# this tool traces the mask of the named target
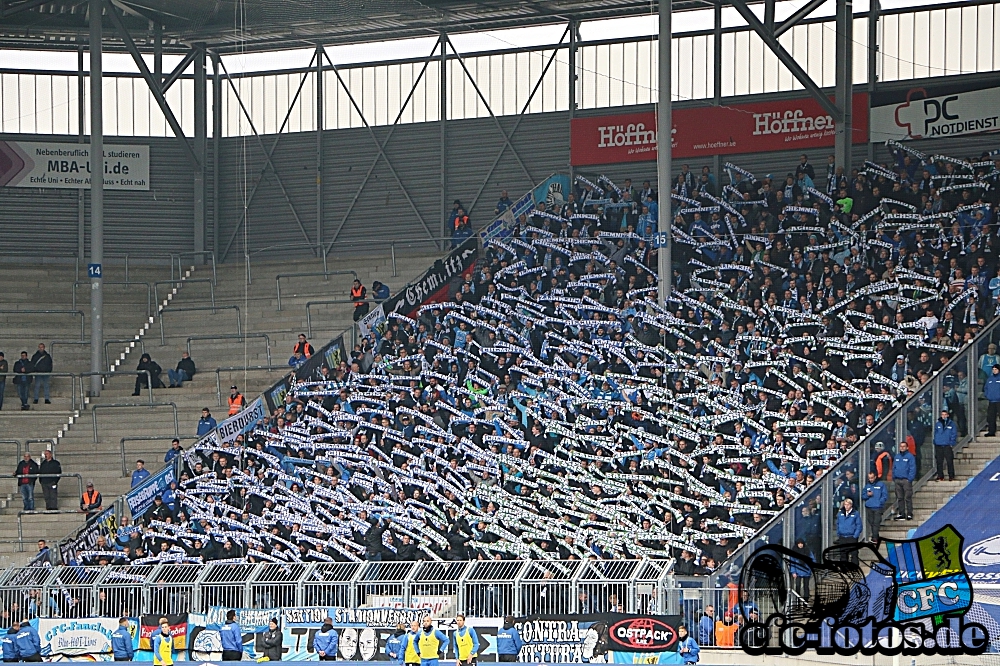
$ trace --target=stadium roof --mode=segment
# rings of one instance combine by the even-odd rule
[[[199,0],[112,0],[126,15],[127,25],[139,48],[149,48],[154,22],[163,26],[164,52],[181,53],[194,43],[204,43],[220,52],[277,50],[317,44],[333,45],[432,36],[443,30],[453,33],[503,29],[564,22],[572,18],[583,20],[647,15],[657,7],[648,0]],[[74,49],[88,42],[88,0],[0,0],[0,49]],[[675,11],[714,7],[714,0],[672,0]],[[105,21],[105,51],[123,51],[121,40]]]

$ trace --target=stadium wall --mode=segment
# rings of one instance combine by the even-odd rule
[[[348,248],[357,243],[421,241],[441,235],[440,123],[430,122],[386,127],[330,130],[324,133],[322,241],[328,245],[335,239]],[[289,252],[307,252],[296,244],[316,244],[315,133],[304,132],[260,137],[233,137],[220,140],[219,252],[230,260],[243,253],[243,200],[261,179],[250,205],[246,238],[250,251],[285,245]],[[446,132],[446,211],[457,198],[469,209],[481,191],[470,215],[477,229],[489,222],[499,190],[508,189],[514,197],[554,173],[568,171],[570,141],[568,112],[448,121]],[[111,260],[127,252],[178,252],[193,248],[193,192],[190,165],[173,138],[108,138],[108,144],[141,143],[150,145],[150,190],[136,192],[108,191],[105,202],[105,251]],[[80,199],[76,190],[8,188],[0,188],[0,235],[15,240],[3,251],[29,257],[73,256],[77,253]],[[729,155],[722,158],[760,174],[784,175],[798,162],[799,149],[779,152]],[[960,155],[979,155],[983,149],[1000,146],[997,135],[976,135],[911,142],[919,150]],[[656,181],[654,161],[579,168],[580,174],[607,175],[619,183],[625,178]],[[214,247],[211,168],[207,169],[206,247]],[[0,135],[0,140],[77,142],[77,136],[30,135]],[[651,105],[582,112],[578,116],[649,111]],[[818,171],[832,148],[807,150]],[[802,93],[741,97],[748,102],[795,97]],[[869,157],[869,145],[854,145],[854,165]],[[876,161],[889,160],[889,152],[879,143],[871,147]],[[687,159],[696,174],[710,158]],[[270,158],[282,183],[266,164],[263,148],[274,152]],[[923,82],[909,81],[885,87],[910,88]],[[82,197],[85,213],[89,217],[89,196]],[[207,163],[211,164],[213,142],[209,140]],[[391,163],[380,157],[376,140]],[[517,155],[505,143],[499,124]],[[344,219],[356,196],[358,201]]]

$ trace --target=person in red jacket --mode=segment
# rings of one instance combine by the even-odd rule
[[[18,485],[20,493],[22,497],[24,511],[35,511],[34,498],[34,490],[39,468],[37,464],[31,457],[30,452],[25,452],[22,461],[17,465],[14,475],[18,480]]]

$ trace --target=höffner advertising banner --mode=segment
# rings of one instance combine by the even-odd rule
[[[0,141],[0,186],[30,188],[60,188],[64,189],[89,188],[91,182],[90,149],[87,144],[36,142]],[[104,146],[104,188],[111,190],[150,190],[149,177],[150,157],[148,145],[122,145]]]
[[[692,108],[673,109],[672,153],[675,159],[728,154],[781,151],[829,147],[834,146],[835,126],[833,118],[813,98],[799,98],[790,100]],[[581,166],[625,162],[652,161],[656,159],[657,131],[655,111],[649,112],[576,118],[571,124],[571,164]],[[856,94],[853,98],[853,143],[865,143],[868,139],[868,94]]]
[[[970,90],[957,86],[917,87],[902,91],[880,93],[872,97],[871,122],[871,141],[880,143],[889,140],[925,139],[995,132],[1000,131],[1000,87]]]

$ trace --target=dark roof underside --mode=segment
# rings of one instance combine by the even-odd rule
[[[401,0],[114,0],[115,5],[126,12],[126,23],[136,43],[143,49],[151,45],[153,23],[163,25],[164,52],[183,52],[189,45],[201,42],[221,53],[299,48],[319,43],[330,45],[435,36],[442,30],[454,33],[512,28],[565,22],[571,18],[582,20],[647,15],[651,12],[650,0]],[[0,49],[73,49],[88,43],[88,2],[84,0],[0,0]],[[121,51],[122,43],[106,17],[104,23],[105,51]],[[713,0],[672,0],[676,11],[714,7]]]

